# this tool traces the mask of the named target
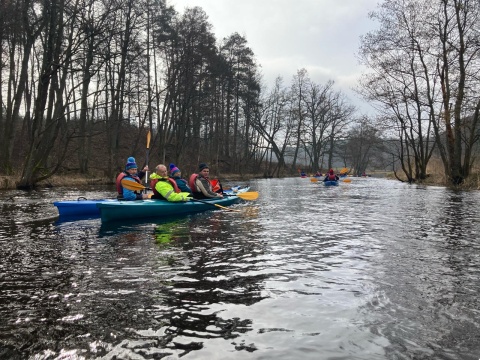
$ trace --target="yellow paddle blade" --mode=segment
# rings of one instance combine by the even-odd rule
[[[146,148],[149,149],[150,145],[151,136],[151,132],[149,131],[148,130],[147,137],[147,141]]]
[[[347,178],[343,180],[343,182],[350,183],[351,181],[351,179]]]
[[[133,191],[142,190],[146,189],[146,187],[134,181],[131,181],[126,179],[122,179],[121,181],[121,185],[127,189]]]
[[[313,177],[309,180],[312,182],[318,182],[318,179],[314,177]]]
[[[348,169],[344,167],[344,169],[343,167],[340,171],[340,174],[344,174],[348,172],[349,170]]]
[[[235,195],[241,198],[241,199],[248,200],[254,200],[258,198],[259,194],[258,192],[244,192],[242,193],[238,193]]]

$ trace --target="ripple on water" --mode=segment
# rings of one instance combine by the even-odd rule
[[[1,358],[126,358],[333,359],[386,359],[409,358],[477,359],[480,352],[479,293],[480,246],[477,239],[480,230],[477,192],[457,192],[441,188],[418,187],[385,180],[352,178],[352,182],[330,188],[299,178],[261,180],[250,184],[261,194],[257,201],[235,205],[241,212],[214,211],[174,219],[106,225],[95,219],[59,223],[47,217],[55,212],[51,198],[106,197],[110,192],[70,190],[57,193],[53,190],[25,195],[16,192],[13,204],[6,194],[0,197],[3,217],[0,221],[0,304]]]

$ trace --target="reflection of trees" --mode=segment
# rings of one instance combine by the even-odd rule
[[[240,223],[225,222],[217,215],[192,219],[188,224],[169,223],[157,226],[155,233],[157,240],[159,233],[162,239],[171,238],[167,246],[164,241],[159,256],[160,269],[166,288],[157,294],[161,299],[162,307],[160,311],[154,307],[149,310],[151,316],[166,322],[165,336],[172,341],[175,348],[187,351],[195,350],[203,347],[197,340],[215,338],[232,339],[251,330],[252,320],[236,318],[225,319],[221,317],[221,311],[225,310],[226,304],[236,304],[251,305],[263,299],[261,294],[263,282],[268,275],[257,274],[262,264],[254,259],[264,253],[262,246],[254,236],[250,238],[233,238],[231,234],[239,234],[238,227],[245,226]],[[184,338],[181,345],[172,340],[178,335]],[[184,337],[195,340],[187,345]],[[242,349],[252,351],[252,346],[243,346]],[[215,304],[216,309],[210,305]]]
[[[458,358],[474,358],[471,353],[478,348],[478,319],[476,315],[479,304],[476,294],[480,290],[477,275],[471,271],[479,267],[477,234],[478,230],[476,203],[476,198],[465,192],[442,190],[431,190],[415,191],[416,198],[402,204],[403,208],[397,208],[397,213],[402,215],[402,220],[391,218],[393,226],[384,232],[386,237],[381,254],[372,264],[372,271],[368,273],[374,280],[375,289],[369,291],[367,304],[363,307],[366,323],[371,323],[372,332],[388,339],[391,344],[385,349],[389,358],[401,354],[405,357],[418,357],[441,358],[448,357],[447,353],[455,353]]]
[[[238,314],[227,316],[225,312],[237,304],[248,305],[260,300],[264,276],[250,275],[262,265],[256,259],[263,254],[263,249],[250,229],[255,214],[225,213],[218,211],[188,217],[164,219],[152,226],[144,222],[103,223],[98,232],[99,221],[70,222],[57,225],[47,224],[24,224],[11,232],[4,229],[10,224],[2,225],[4,245],[4,258],[0,280],[3,291],[0,295],[4,307],[0,306],[2,339],[0,358],[61,357],[62,352],[71,352],[87,358],[99,358],[105,356],[112,358],[160,358],[173,354],[182,355],[202,348],[207,339],[227,339],[233,350],[254,351],[255,346],[235,339],[252,329],[252,319],[240,318]],[[170,240],[165,243],[157,243],[158,237]],[[24,242],[29,237],[35,241]]]

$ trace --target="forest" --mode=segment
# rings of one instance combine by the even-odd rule
[[[295,175],[300,168],[313,172],[337,165],[351,169],[351,174],[361,174],[367,169],[386,169],[405,182],[421,181],[429,177],[429,163],[434,159],[441,161],[446,182],[453,185],[460,184],[475,173],[478,148],[480,41],[479,1],[454,0],[412,1],[383,1],[370,17],[379,24],[378,29],[362,36],[359,42],[359,59],[368,69],[358,84],[357,93],[376,108],[376,115],[362,115],[332,81],[315,83],[304,68],[298,70],[288,83],[280,75],[270,87],[263,82],[261,68],[245,37],[235,33],[223,39],[216,39],[206,13],[201,7],[188,8],[182,15],[163,0],[53,0],[49,1],[9,0],[0,4],[0,175],[15,177],[17,189],[30,189],[54,175],[103,176],[112,180],[123,169],[127,157],[134,156],[139,164],[148,160],[151,168],[160,163],[175,163],[186,174],[196,171],[199,162],[208,162],[218,173],[268,177]]]

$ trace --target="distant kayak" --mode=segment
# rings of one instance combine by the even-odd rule
[[[336,180],[326,180],[328,181],[323,181],[325,187],[326,186],[338,186],[339,182]]]

